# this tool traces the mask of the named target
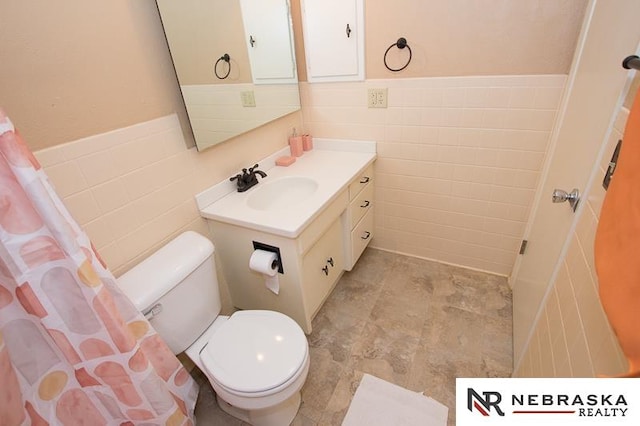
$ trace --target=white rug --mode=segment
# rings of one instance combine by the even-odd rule
[[[447,424],[448,408],[435,400],[419,393],[413,392],[373,376],[365,374],[355,394],[342,424],[344,426],[446,426]]]

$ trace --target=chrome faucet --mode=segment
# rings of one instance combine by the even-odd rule
[[[242,170],[242,174],[238,174],[230,178],[230,182],[231,181],[237,180],[237,192],[244,192],[259,183],[258,182],[257,175],[259,175],[263,178],[268,175],[264,172],[257,169],[258,165],[259,164],[255,164],[254,166],[248,169],[244,168]]]

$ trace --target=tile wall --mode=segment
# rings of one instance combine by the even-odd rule
[[[127,270],[184,229],[195,228],[206,233],[192,198],[197,192],[283,147],[293,126],[311,132],[314,136],[376,140],[379,158],[376,164],[377,207],[375,247],[506,275],[510,273],[519,246],[566,78],[563,74],[534,76],[472,77],[377,80],[356,83],[300,84],[303,113],[293,114],[229,142],[200,153],[186,149],[177,119],[173,115],[36,152],[68,207],[87,231],[116,275]],[[388,88],[388,108],[367,108],[367,88]]]
[[[616,375],[628,371],[628,366],[602,308],[598,294],[598,282],[594,264],[594,241],[600,210],[606,193],[601,183],[617,141],[621,139],[629,112],[624,106],[619,112],[599,166],[593,186],[583,199],[587,201],[583,209],[566,255],[529,346],[521,364],[514,374],[515,377],[594,377],[600,375]]]
[[[199,215],[194,196],[199,192],[276,151],[286,145],[287,136],[292,127],[301,126],[301,114],[288,115],[276,123],[260,127],[260,139],[249,134],[199,153],[195,148],[187,149],[177,115],[172,115],[34,152],[58,193],[75,218],[85,230],[113,273],[118,276],[148,256],[178,234],[186,230],[194,230],[208,236],[207,224]]]
[[[518,251],[566,80],[566,75],[539,75],[371,80],[353,83],[300,84],[305,130],[315,136],[374,140],[378,142],[378,159],[376,163],[376,231],[372,245],[378,248],[505,275],[510,273]],[[368,88],[386,88],[388,92],[388,108],[367,108]]]

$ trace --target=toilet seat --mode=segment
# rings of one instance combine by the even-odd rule
[[[286,315],[273,311],[253,310],[236,312],[215,332],[201,352],[200,357],[205,367],[218,384],[233,393],[265,395],[277,391],[285,384],[297,378],[308,358],[308,344],[305,336],[298,324]]]

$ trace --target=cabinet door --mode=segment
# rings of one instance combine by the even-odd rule
[[[307,67],[308,82],[335,81],[364,80],[364,15],[363,0],[302,0],[303,29]]]
[[[254,84],[297,83],[297,75],[295,63],[291,20],[288,0],[240,0],[248,52]]]
[[[333,287],[344,268],[343,259],[343,247],[340,220],[336,220],[327,231],[316,243],[303,258],[302,274],[304,299],[307,311],[313,316],[319,308]]]

